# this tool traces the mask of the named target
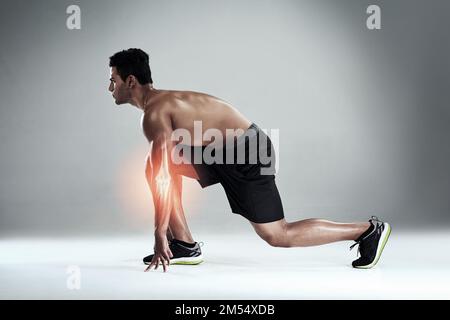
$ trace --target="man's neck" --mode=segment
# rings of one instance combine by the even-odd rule
[[[154,89],[152,85],[150,83],[149,85],[145,85],[140,87],[130,100],[130,104],[134,105],[135,106],[145,112],[147,107],[148,107],[148,103],[154,96],[158,94],[159,90]]]

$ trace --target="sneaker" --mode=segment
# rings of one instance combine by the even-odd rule
[[[195,265],[200,264],[203,260],[203,259],[200,247],[204,244],[201,242],[195,242],[195,246],[192,248],[186,246],[178,240],[172,239],[169,243],[169,247],[173,255],[173,256],[170,260],[170,264],[189,265]],[[149,255],[143,258],[143,263],[149,266],[153,258],[154,254]]]
[[[355,268],[369,269],[375,266],[380,258],[391,232],[391,228],[389,224],[385,222],[380,221],[377,216],[372,216],[369,220],[373,227],[372,231],[368,234],[363,237],[358,238],[354,244],[350,247],[350,251],[354,246],[359,245],[358,250],[359,255],[360,253],[360,258],[352,262],[352,266]]]

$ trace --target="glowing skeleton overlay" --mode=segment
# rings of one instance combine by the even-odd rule
[[[162,144],[162,156],[160,169],[155,179],[157,190],[158,198],[163,201],[163,204],[167,204],[169,196],[170,181],[171,179],[169,171],[168,160],[166,145]]]

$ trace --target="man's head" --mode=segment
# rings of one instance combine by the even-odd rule
[[[149,62],[149,55],[142,50],[135,48],[129,48],[131,49],[121,51],[116,53],[112,56],[111,55],[109,65],[111,68],[111,75],[109,89],[115,99],[116,104],[123,104],[129,102],[132,94],[132,90],[140,86],[149,84],[153,84]]]

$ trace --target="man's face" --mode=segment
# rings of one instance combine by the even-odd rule
[[[111,92],[116,104],[118,105],[128,103],[129,100],[131,96],[131,93],[129,87],[128,89],[126,84],[121,78],[117,72],[117,71],[116,67],[111,67],[110,73],[111,71],[109,90]]]

